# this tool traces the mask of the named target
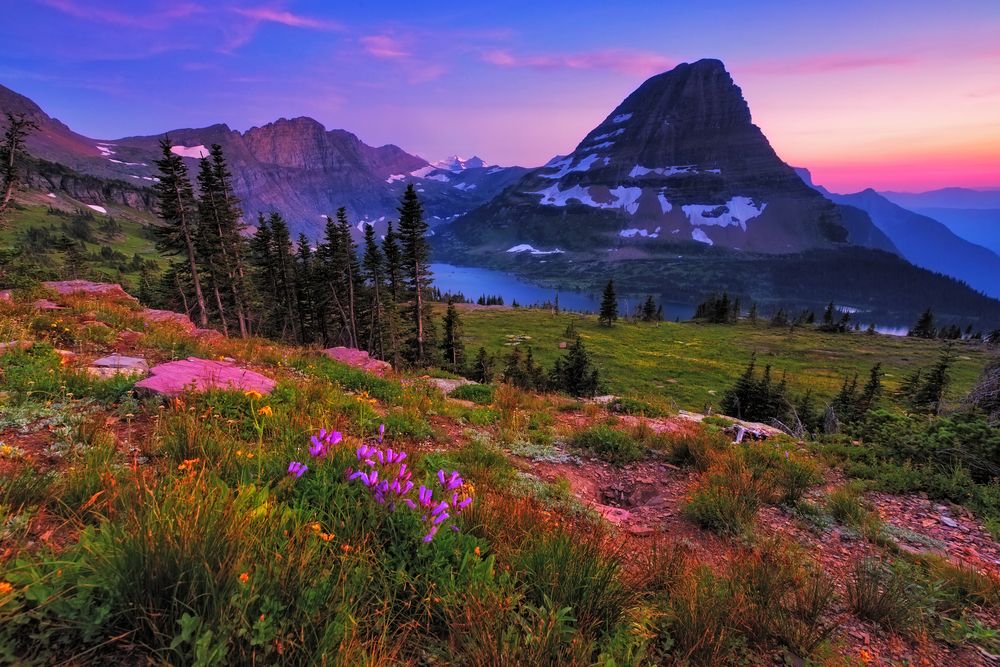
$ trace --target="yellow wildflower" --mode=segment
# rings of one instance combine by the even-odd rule
[[[253,400],[258,400],[263,398],[263,394],[258,391],[254,390],[248,390],[244,392],[245,396]]]
[[[200,461],[199,457],[192,459],[185,459],[182,463],[178,465],[177,469],[180,471],[189,470],[193,470],[194,465]]]
[[[273,411],[270,405],[265,405],[258,409],[258,415],[270,417],[273,416]]]

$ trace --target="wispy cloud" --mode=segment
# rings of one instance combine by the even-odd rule
[[[606,70],[633,75],[647,75],[662,71],[675,64],[675,60],[653,52],[615,49],[601,50],[568,54],[542,54],[526,55],[516,54],[506,49],[484,51],[481,55],[483,61],[499,67],[510,68],[528,68],[542,70],[568,69],[573,70]]]
[[[411,56],[411,52],[407,49],[399,39],[391,35],[385,34],[365,36],[361,38],[360,42],[367,53],[377,58],[384,59],[390,59],[407,58]]]
[[[76,0],[37,0],[43,5],[73,17],[93,22],[133,28],[152,29],[163,27],[177,20],[184,19],[206,11],[204,7],[195,3],[172,3],[163,9],[149,13],[135,12],[125,12],[102,7],[94,2],[80,3]]]
[[[251,8],[233,8],[234,12],[242,16],[261,22],[274,23],[290,27],[327,31],[344,31],[344,26],[339,22],[296,14],[284,9],[265,6]]]
[[[821,74],[825,73],[911,65],[919,62],[917,58],[909,55],[877,54],[822,54],[808,57],[769,60],[750,63],[742,70],[758,73],[779,74]]]

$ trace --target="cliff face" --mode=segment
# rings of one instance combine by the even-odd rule
[[[761,130],[752,123],[749,108],[728,72],[718,60],[702,60],[650,78],[631,94],[567,156],[559,156],[540,169],[531,171],[501,197],[449,226],[446,232],[468,245],[496,249],[523,244],[557,245],[564,250],[603,252],[624,243],[652,253],[663,242],[686,241],[768,253],[789,253],[811,248],[833,247],[852,240],[835,205],[808,186],[776,155]],[[861,244],[868,236],[865,221],[852,220]]]

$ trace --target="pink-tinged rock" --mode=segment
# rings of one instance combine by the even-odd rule
[[[143,358],[137,357],[132,357],[119,354],[114,354],[94,360],[91,365],[97,367],[115,368],[144,370],[148,368],[147,362]]]
[[[140,317],[147,323],[170,323],[178,326],[188,332],[194,332],[196,328],[194,324],[188,316],[177,312],[166,310],[151,309],[147,308],[140,313]]]
[[[16,340],[4,343],[0,343],[0,354],[3,354],[7,352],[18,351],[23,351],[31,348],[33,342],[25,340]]]
[[[257,391],[263,394],[269,394],[277,383],[272,379],[250,370],[238,366],[231,362],[209,360],[193,357],[188,359],[160,364],[150,369],[151,375],[136,384],[137,388],[145,389],[154,393],[172,396],[192,391],[205,391],[211,389],[225,389],[247,391]]]
[[[71,280],[67,281],[51,281],[42,283],[45,287],[52,290],[61,295],[84,294],[107,296],[135,301],[138,301],[126,292],[119,284],[98,283],[84,280]]]
[[[0,290],[0,301],[13,302],[12,290]]]
[[[48,299],[39,299],[33,303],[33,307],[38,310],[45,311],[52,311],[65,309],[64,307]]]
[[[336,361],[354,367],[358,368],[377,376],[383,376],[392,370],[392,366],[387,362],[373,358],[365,351],[357,349],[340,346],[323,350],[322,353]]]
[[[215,341],[222,340],[226,337],[220,332],[213,329],[207,329],[197,328],[192,332],[194,337],[203,341]]]

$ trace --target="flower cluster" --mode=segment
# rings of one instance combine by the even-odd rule
[[[391,448],[383,450],[371,445],[363,444],[356,451],[357,458],[368,467],[368,471],[360,470],[348,473],[348,480],[358,480],[369,489],[374,499],[381,504],[387,505],[394,510],[397,501],[402,500],[413,488],[412,475],[404,461],[407,455],[402,451],[395,451]]]
[[[326,456],[331,448],[342,441],[343,437],[341,432],[337,431],[329,432],[322,428],[317,435],[312,436],[310,440],[309,453],[314,458],[320,458]]]

